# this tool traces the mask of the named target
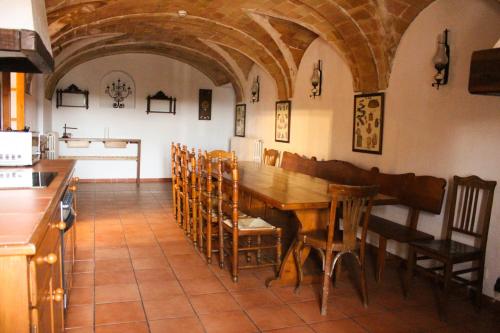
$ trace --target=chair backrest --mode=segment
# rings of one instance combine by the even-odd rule
[[[343,230],[343,247],[344,251],[354,250],[356,247],[357,230],[363,217],[361,240],[361,257],[363,260],[364,256],[367,229],[373,201],[373,197],[378,193],[378,186],[373,185],[367,186],[350,186],[346,185],[330,184],[329,188],[332,198],[330,210],[330,217],[328,229],[327,250],[331,250],[334,237],[334,233],[337,216],[337,208],[340,208],[342,212]]]
[[[187,178],[189,189],[189,196],[193,199],[197,197],[197,190],[196,188],[198,180],[197,181],[198,176],[197,163],[196,153],[194,148],[192,148],[192,151],[187,154],[188,161],[187,162]]]
[[[220,157],[217,162],[218,200],[218,204],[219,220],[222,221],[224,215],[229,216],[232,222],[233,228],[237,233],[238,227],[238,216],[239,194],[239,177],[238,164],[236,159],[234,156],[233,159],[227,160],[229,159],[224,160]]]
[[[233,151],[215,150],[208,152],[208,156],[209,155],[214,159],[214,163],[215,162],[217,158],[228,159],[233,159],[235,155],[235,152]]]
[[[263,162],[265,165],[274,166],[279,166],[280,151],[273,149],[269,149],[265,148],[264,151],[263,158]]]
[[[454,176],[448,220],[446,239],[451,239],[453,232],[469,235],[480,239],[481,243],[480,247],[484,250],[486,246],[495,186],[497,185],[495,181],[487,181],[475,176],[464,177]]]
[[[198,202],[200,210],[198,215],[199,219],[204,217],[205,215],[207,219],[210,219],[212,214],[214,186],[213,181],[213,176],[212,172],[213,162],[208,153],[206,152],[202,154],[201,150],[199,150],[198,155],[198,182],[197,186],[198,192]]]

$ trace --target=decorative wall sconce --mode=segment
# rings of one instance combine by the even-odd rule
[[[321,60],[318,60],[318,62],[314,64],[313,73],[311,79],[312,88],[310,97],[314,98],[321,95],[322,79],[322,64]]]
[[[256,76],[253,82],[251,89],[251,93],[252,97],[251,98],[251,102],[254,103],[259,102],[260,85],[259,80],[259,76]]]
[[[122,84],[120,79],[118,79],[117,82],[118,83],[112,82],[111,89],[109,85],[106,87],[105,92],[106,93],[114,100],[113,107],[114,108],[124,108],[124,102],[123,104],[124,99],[128,97],[132,92],[131,88],[124,83],[123,82]]]
[[[437,71],[434,77],[435,82],[431,84],[439,90],[439,86],[447,84],[448,80],[450,54],[449,44],[447,43],[448,29],[445,29],[443,33],[439,34],[437,41],[437,49],[435,54],[432,60]]]

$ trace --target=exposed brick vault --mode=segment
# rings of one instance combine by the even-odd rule
[[[107,0],[45,0],[49,24],[49,28],[56,65],[56,71],[47,77],[46,97],[51,98],[58,81],[75,66],[98,57],[123,53],[151,53],[175,59],[195,67],[206,75],[217,85],[231,83],[234,88],[237,101],[243,101],[249,93],[242,89],[249,80],[249,72],[255,63],[274,78],[279,99],[293,98],[293,88],[297,70],[306,49],[315,38],[321,37],[339,52],[350,68],[355,91],[372,92],[385,89],[388,83],[393,57],[401,37],[415,17],[434,0]],[[187,16],[181,17],[176,13],[181,9],[187,11]]]

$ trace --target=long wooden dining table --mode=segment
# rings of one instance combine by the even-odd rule
[[[271,208],[294,213],[299,222],[299,227],[303,232],[327,227],[329,209],[331,197],[327,192],[329,181],[300,173],[288,171],[281,168],[269,166],[254,162],[238,162],[240,191],[251,198],[259,201]],[[277,278],[268,280],[266,285],[270,286],[295,285],[297,281],[297,270],[293,254],[293,241],[285,255]],[[389,205],[398,204],[397,198],[378,193],[374,199],[374,205]],[[304,282],[318,280],[320,276],[309,275],[304,277]],[[302,264],[306,260],[309,254],[309,250],[305,248],[302,252]]]

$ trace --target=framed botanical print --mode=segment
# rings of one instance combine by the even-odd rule
[[[353,128],[352,151],[376,154],[382,154],[383,131],[384,115],[384,93],[375,93],[371,94],[354,95],[354,107]]]
[[[246,112],[246,104],[237,104],[235,110],[235,136],[244,137],[245,135]]]
[[[291,101],[276,101],[275,128],[275,141],[289,143],[290,141],[290,131],[291,109]]]
[[[200,89],[199,92],[199,120],[211,120],[211,112],[212,94],[212,90],[210,89]]]

